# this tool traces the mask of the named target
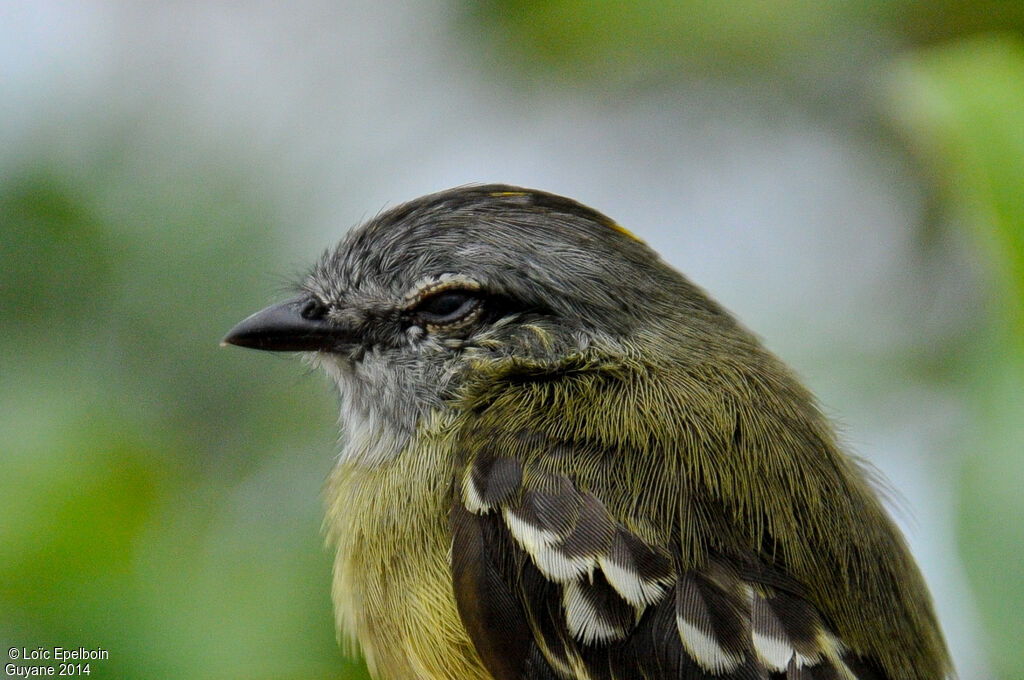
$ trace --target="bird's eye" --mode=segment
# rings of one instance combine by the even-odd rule
[[[464,319],[479,307],[480,299],[474,291],[458,289],[448,289],[429,296],[422,300],[414,309],[415,314],[424,321],[431,324],[448,324]]]

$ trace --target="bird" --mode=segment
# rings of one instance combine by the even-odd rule
[[[232,328],[223,343],[260,350],[299,353],[331,377],[339,393],[340,453],[326,484],[325,533],[335,552],[332,592],[339,632],[363,654],[371,676],[383,680],[653,680],[938,680],[955,676],[926,585],[865,464],[845,451],[812,394],[748,329],[635,235],[598,211],[565,197],[515,185],[467,185],[425,196],[386,210],[348,233],[320,258],[291,298],[257,312]]]

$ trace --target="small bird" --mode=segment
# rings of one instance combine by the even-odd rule
[[[340,393],[341,455],[327,483],[326,534],[336,550],[332,592],[339,629],[361,648],[372,676],[384,680],[754,679],[941,680],[954,674],[923,578],[860,464],[840,449],[833,429],[803,386],[747,329],[634,235],[600,213],[564,197],[508,185],[457,187],[400,205],[352,231],[311,270],[297,297],[259,311],[232,328],[223,342],[261,350],[300,352],[332,377]]]

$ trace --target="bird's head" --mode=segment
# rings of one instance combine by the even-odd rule
[[[231,329],[224,342],[264,350],[305,352],[335,379],[342,397],[342,425],[373,439],[371,458],[386,459],[396,454],[424,415],[443,406],[470,373],[497,362],[517,360],[553,365],[581,352],[625,353],[627,346],[660,355],[713,334],[700,331],[709,323],[722,324],[724,313],[648,247],[602,214],[563,197],[515,187],[491,185],[459,188],[417,199],[388,211],[351,232],[311,270],[299,296],[256,313]]]

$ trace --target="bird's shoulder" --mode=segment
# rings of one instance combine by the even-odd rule
[[[709,526],[726,521],[690,484],[682,457],[699,455],[716,433],[678,430],[673,444],[658,436],[658,414],[649,414],[652,387],[626,367],[581,358],[575,366],[550,377],[538,369],[473,402],[473,414],[460,433],[451,518],[455,592],[464,624],[486,665],[497,678],[545,677],[834,678],[861,679],[886,677],[872,661],[859,658],[836,634],[828,619],[807,598],[803,586],[778,565],[730,541],[714,544],[705,532],[694,532],[691,520],[702,514]],[[580,393],[593,397],[579,404]]]

